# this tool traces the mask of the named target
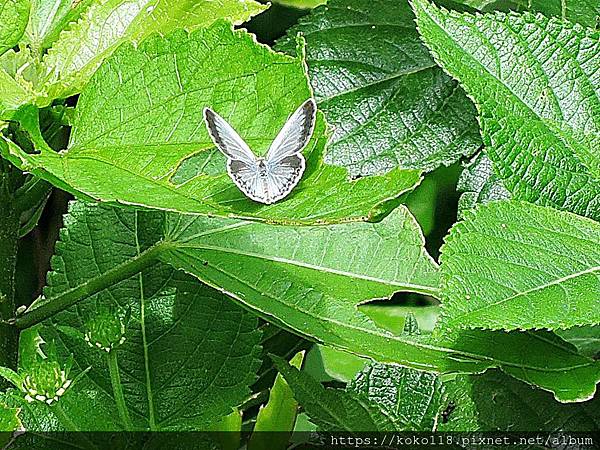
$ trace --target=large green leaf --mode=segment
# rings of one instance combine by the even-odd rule
[[[598,32],[555,19],[551,19],[526,13],[522,15],[498,13],[474,16],[439,9],[424,0],[412,0],[420,32],[440,64],[461,83],[474,100],[479,110],[483,137],[487,153],[507,188],[517,198],[570,211],[600,219],[600,186],[577,156],[595,153],[599,143],[600,129],[600,40]]]
[[[480,145],[480,138],[473,105],[454,81],[437,67],[426,49],[420,42],[414,21],[414,16],[406,0],[333,0],[316,9],[288,32],[288,38],[278,43],[278,48],[293,52],[297,33],[302,33],[307,42],[306,55],[310,79],[318,103],[333,131],[326,159],[330,163],[346,167],[354,177],[386,172],[396,167],[431,170],[443,164],[448,165],[463,156],[473,153]]]
[[[222,0],[218,1],[204,0],[98,0],[33,0],[31,18],[23,45],[21,50],[32,50],[27,58],[19,57],[20,63],[18,74],[12,77],[17,86],[11,86],[12,96],[20,99],[13,109],[30,102],[40,106],[46,106],[53,100],[79,93],[102,62],[120,45],[127,42],[137,44],[153,33],[165,34],[175,29],[182,28],[189,30],[209,25],[218,19],[224,19],[238,25],[264,10],[266,6],[252,0]],[[0,71],[0,93],[7,88],[2,80],[3,76]],[[29,92],[30,96],[16,95],[22,90]]]
[[[40,334],[47,342],[55,341],[62,356],[73,353],[78,369],[92,367],[90,371],[58,401],[61,409],[60,422],[65,415],[73,425],[82,430],[132,430],[203,429],[211,422],[227,414],[248,397],[258,367],[260,350],[256,319],[230,302],[220,293],[165,265],[154,265],[141,273],[108,288],[56,316],[41,329]],[[139,255],[146,248],[160,238],[164,219],[161,213],[147,213],[102,208],[76,203],[71,208],[54,257],[45,296],[55,296],[79,285],[87,283],[108,270]],[[101,334],[116,322],[118,334]],[[107,340],[116,346],[106,352]],[[129,320],[123,318],[128,309],[132,312]],[[119,332],[121,321],[125,327],[124,333]],[[121,333],[127,339],[119,345]]]
[[[600,16],[600,4],[595,0],[459,0],[460,2],[479,9],[483,11],[490,11],[495,9],[504,10],[540,12],[548,16],[554,16],[569,20],[573,22],[577,22],[589,27],[597,27]]]
[[[454,327],[514,330],[536,328],[563,329],[575,326],[600,324],[600,223],[569,213],[525,203],[512,201],[489,203],[465,214],[466,219],[453,227],[442,249],[442,284],[443,312],[445,327]]]
[[[43,62],[48,76],[44,82],[51,84],[47,87],[49,98],[61,98],[80,92],[102,61],[120,45],[125,42],[137,43],[156,32],[163,34],[180,27],[189,30],[210,24],[218,19],[228,19],[235,24],[239,24],[264,10],[266,6],[252,0],[232,1],[186,0],[182,1],[138,0],[106,0],[92,5],[81,20],[64,32],[49,51]]]
[[[30,5],[28,0],[0,0],[0,55],[17,44],[21,38],[24,32],[28,22]]]
[[[209,28],[189,34],[181,31],[164,38],[156,36],[136,47],[124,45],[105,63],[81,96],[68,150],[58,153],[43,149],[40,154],[28,154],[14,146],[8,146],[4,154],[15,164],[73,192],[99,200],[148,206],[154,208],[221,216],[229,216],[290,223],[317,223],[380,218],[395,206],[395,197],[417,185],[421,176],[418,171],[397,169],[384,176],[348,181],[345,169],[322,164],[324,125],[320,117],[314,137],[305,152],[308,161],[303,180],[285,200],[272,205],[261,205],[246,198],[226,174],[224,156],[216,150],[206,130],[201,110],[209,105],[225,116],[257,153],[265,152],[291,112],[311,95],[302,60],[275,53],[243,31],[232,32],[230,24],[219,22]]]
[[[396,291],[414,291],[437,295],[437,267],[423,249],[423,239],[413,218],[403,206],[379,223],[356,223],[307,227],[287,227],[227,219],[167,214],[159,228],[165,233],[163,239],[143,254],[147,265],[149,254],[192,274],[207,284],[219,289],[241,305],[267,320],[317,342],[386,363],[435,372],[480,372],[492,367],[498,367],[530,383],[551,391],[563,401],[572,401],[591,396],[600,377],[600,363],[578,355],[574,348],[549,333],[501,333],[465,330],[451,336],[398,336],[380,327],[356,306],[369,300],[386,298]],[[128,278],[141,267],[142,256],[131,256],[120,265],[79,285],[72,293],[90,293],[115,284],[116,280]],[[99,210],[90,221],[96,229],[111,229],[116,236],[116,220],[105,223],[102,219],[134,213],[122,210],[116,213],[109,207],[88,206],[92,211]],[[52,310],[52,305],[64,305],[67,298],[60,295],[49,297],[17,321],[41,314],[40,309]],[[123,227],[133,219],[123,220]]]

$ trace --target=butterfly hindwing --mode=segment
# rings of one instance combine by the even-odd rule
[[[221,117],[209,108],[205,108],[204,115],[210,135],[215,144],[227,157],[227,171],[234,182],[245,195],[256,201],[267,204],[273,203],[287,196],[300,180],[305,169],[305,160],[301,152],[307,144],[313,132],[316,114],[316,105],[313,99],[309,99],[300,106],[289,118],[271,145],[265,158],[257,158],[235,130]]]

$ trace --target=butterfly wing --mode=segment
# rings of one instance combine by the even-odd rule
[[[223,153],[230,159],[244,162],[249,165],[256,164],[256,157],[248,146],[228,122],[209,108],[204,108],[204,116],[210,136],[217,147]]]
[[[255,156],[248,146],[233,128],[220,116],[209,108],[204,108],[204,116],[210,136],[217,147],[227,158],[227,169],[228,173],[234,182],[243,193],[254,200],[263,202],[265,196],[264,189],[264,184],[260,178],[258,167],[258,162]]]
[[[300,106],[290,117],[271,145],[266,157],[268,199],[272,203],[285,197],[298,184],[305,169],[305,160],[301,152],[309,141],[314,129],[316,114],[316,105],[313,99],[309,99]]]

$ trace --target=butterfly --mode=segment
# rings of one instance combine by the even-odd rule
[[[309,99],[302,104],[288,119],[285,124],[272,143],[265,157],[257,157],[229,123],[208,107],[204,108],[204,118],[211,138],[216,146],[227,158],[227,171],[232,180],[245,195],[255,201],[266,204],[271,204],[285,198],[299,182],[306,167],[306,163],[302,151],[309,141],[314,130],[316,114],[316,105],[313,99]]]

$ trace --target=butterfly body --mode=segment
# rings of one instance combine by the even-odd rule
[[[271,145],[265,157],[257,157],[231,126],[222,118],[209,108],[205,108],[204,115],[210,136],[217,147],[227,158],[227,172],[234,182],[243,193],[251,199],[264,204],[271,204],[286,197],[299,182],[305,169],[306,164],[302,152],[313,132],[316,113],[316,106],[313,100],[309,99],[292,114]]]

